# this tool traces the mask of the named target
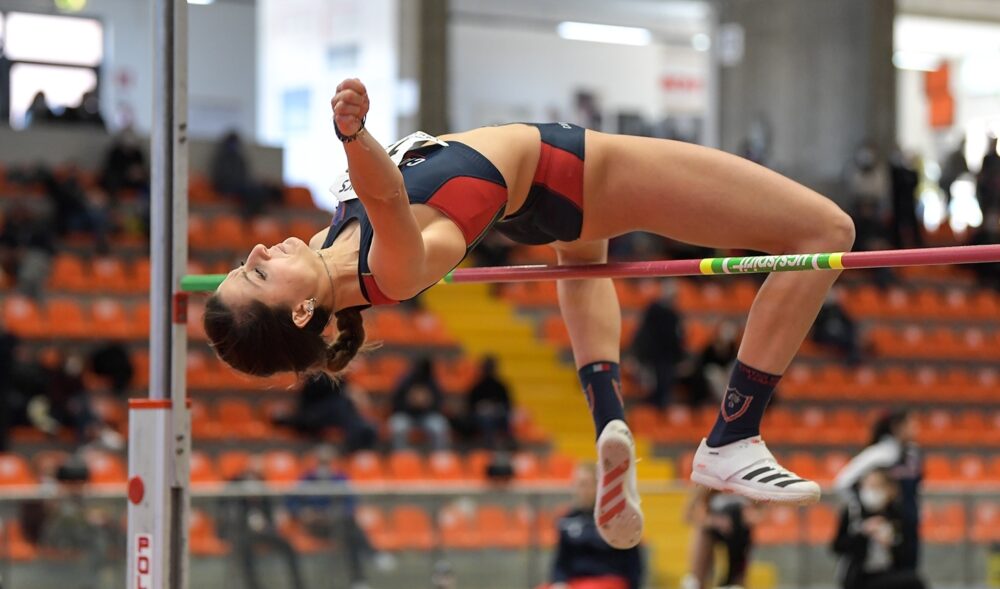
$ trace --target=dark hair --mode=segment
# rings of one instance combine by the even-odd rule
[[[876,444],[886,437],[895,437],[895,431],[901,424],[905,422],[909,415],[908,411],[902,410],[898,410],[885,413],[877,419],[872,428],[872,437],[870,445]]]
[[[260,301],[254,300],[236,310],[225,304],[216,293],[207,300],[203,320],[204,327],[213,348],[220,358],[235,369],[256,376],[267,376],[279,372],[293,371],[299,373],[315,370],[337,373],[345,369],[364,344],[365,334],[360,307],[347,308],[336,313],[338,336],[329,345],[322,335],[331,318],[330,311],[317,306],[308,324],[301,328],[292,321],[292,310],[288,307],[269,307]]]

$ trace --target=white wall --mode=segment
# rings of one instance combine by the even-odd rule
[[[189,5],[189,48],[190,134],[195,137],[213,137],[234,125],[245,137],[255,137],[255,45],[256,6],[252,3],[217,2],[207,6]],[[87,7],[80,15],[98,18],[104,23],[106,38],[106,66],[102,71],[102,113],[114,128],[131,118],[142,135],[148,133],[152,120],[153,88],[153,64],[151,0],[89,0]],[[51,12],[51,2],[35,1],[15,1],[4,4],[3,8]]]
[[[328,198],[327,189],[346,168],[346,159],[332,129],[330,101],[338,83],[345,78],[358,77],[367,85],[372,105],[366,126],[384,145],[396,140],[396,94],[398,70],[398,0],[259,0],[258,40],[258,115],[260,141],[284,145],[285,152],[285,177],[287,181],[309,186],[321,204]]]
[[[457,130],[501,122],[563,120],[577,123],[574,100],[577,90],[596,94],[604,118],[603,129],[615,131],[614,115],[623,110],[640,115],[654,123],[669,115],[715,116],[708,90],[711,82],[709,55],[690,48],[692,34],[708,32],[711,13],[702,2],[661,3],[626,1],[616,3],[584,1],[572,5],[552,0],[519,0],[503,3],[480,0],[456,0],[452,6],[449,47],[451,127]],[[653,31],[656,42],[647,46],[629,46],[561,39],[556,33],[556,24],[568,19],[585,22],[644,27]],[[675,80],[697,78],[702,89],[685,95],[685,90],[665,92],[661,83],[666,76]]]

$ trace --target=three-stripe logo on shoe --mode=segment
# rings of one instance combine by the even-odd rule
[[[623,486],[624,480],[623,475],[628,471],[629,465],[627,460],[605,474],[602,481],[602,487],[608,490],[600,497],[600,516],[598,522],[599,526],[604,526],[625,509],[626,505],[626,500],[623,495]],[[608,487],[617,480],[613,487]]]
[[[762,477],[754,482],[761,483],[773,483],[776,487],[784,488],[794,484],[808,481],[798,478],[794,474],[787,472],[778,470],[772,467],[762,467],[752,471],[744,476],[742,480],[753,481],[758,477]]]

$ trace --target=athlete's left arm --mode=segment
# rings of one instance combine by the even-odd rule
[[[375,233],[368,261],[376,281],[384,294],[398,300],[408,299],[436,282],[460,261],[465,252],[464,238],[457,228],[437,219],[418,220],[409,202],[401,173],[382,147],[368,132],[362,130],[362,120],[368,112],[369,100],[364,86],[358,79],[349,79],[340,84],[332,101],[335,124],[344,135],[357,135],[356,140],[344,143],[352,186],[365,208]]]

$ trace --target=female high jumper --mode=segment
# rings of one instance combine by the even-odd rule
[[[606,134],[563,123],[491,126],[437,137],[416,133],[385,150],[363,127],[370,104],[365,86],[356,78],[340,83],[332,103],[334,128],[346,151],[350,175],[333,188],[341,202],[330,224],[306,242],[294,237],[272,246],[255,245],[243,264],[231,271],[208,302],[203,323],[217,354],[233,368],[259,376],[284,371],[342,371],[364,343],[361,310],[408,299],[441,281],[492,227],[520,244],[551,244],[560,264],[605,263],[609,238],[637,230],[707,247],[750,249],[769,253],[847,251],[854,243],[852,219],[830,200],[766,168],[724,152],[676,141]],[[779,466],[759,435],[760,422],[773,391],[807,333],[837,272],[828,271],[769,275],[752,304],[736,362],[714,426],[695,454],[692,481],[761,501],[800,503],[818,500],[820,487]],[[595,424],[599,473],[595,517],[601,534],[610,545],[624,549],[639,543],[643,521],[635,484],[634,441],[624,419],[619,370],[620,308],[611,278],[558,281],[558,296],[583,390]],[[332,316],[339,334],[331,344],[321,336]]]

